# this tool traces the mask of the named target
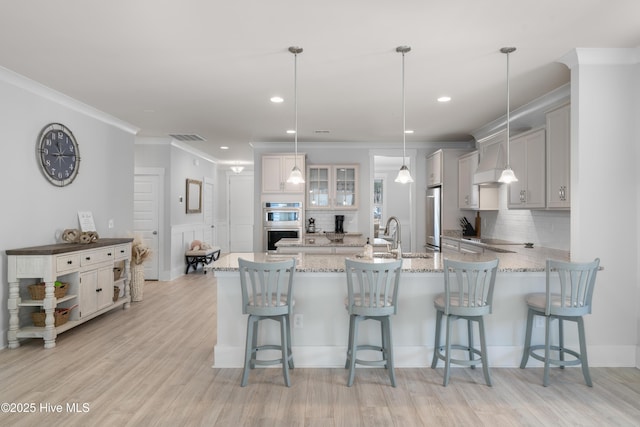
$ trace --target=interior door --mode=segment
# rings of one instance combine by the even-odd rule
[[[214,186],[212,181],[206,178],[205,179],[204,183],[203,204],[203,219],[205,228],[203,237],[204,241],[214,246],[217,246],[217,238],[214,225]]]
[[[144,272],[146,280],[158,280],[159,276],[159,231],[160,219],[159,202],[161,181],[162,177],[158,175],[140,175],[136,174],[134,181],[134,235],[140,237],[145,245],[151,249],[151,255],[144,263]]]
[[[253,174],[235,174],[229,176],[228,184],[229,206],[229,248],[230,252],[253,252],[254,201]]]

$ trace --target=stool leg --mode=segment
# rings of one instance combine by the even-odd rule
[[[545,316],[545,354],[544,369],[543,384],[545,387],[548,385],[549,379],[550,353],[550,347],[551,345],[550,340],[550,336],[551,316]]]
[[[524,346],[522,358],[520,366],[521,370],[525,368],[530,354],[531,340],[533,320],[534,314],[533,310],[529,309],[528,310],[525,341]]]
[[[254,320],[251,315],[248,317],[247,326],[246,342],[245,353],[245,358],[244,365],[243,374],[241,382],[241,386],[244,387],[247,385],[249,373],[253,350],[252,345],[254,324]]]
[[[393,387],[396,387],[396,381],[394,367],[393,346],[392,341],[391,324],[391,320],[389,316],[385,316],[382,320],[384,334],[386,335],[386,339],[382,341],[387,343],[383,350],[383,354],[386,354],[386,358],[387,362],[386,366],[389,371],[390,380]]]
[[[354,322],[354,316],[350,314],[349,319],[349,334],[347,351],[347,355],[345,365],[345,369],[349,368],[350,366],[351,359],[353,356],[353,351],[352,344],[353,340]]]
[[[436,318],[436,325],[435,338],[433,354],[431,368],[434,369],[436,368],[439,357],[438,356],[440,352],[441,330],[441,324],[443,312],[437,309]]]
[[[386,350],[390,348],[389,344],[387,341],[387,335],[385,331],[385,322],[381,319],[380,318],[381,337],[381,341],[382,343],[381,348],[382,356],[382,360],[387,360],[387,354]],[[388,364],[389,363],[385,364],[385,369],[388,369]]]
[[[357,352],[357,344],[358,329],[360,318],[359,316],[352,315],[353,319],[353,332],[351,335],[351,340],[348,346],[351,348],[351,352],[349,370],[349,375],[347,384],[350,388],[353,384],[355,373],[355,368]]]
[[[583,375],[585,379],[586,383],[589,387],[593,386],[589,371],[587,354],[586,341],[584,327],[583,319],[580,315],[576,320],[578,326],[578,330],[580,345],[580,358],[582,367]]]
[[[451,315],[446,315],[446,333],[445,356],[445,369],[443,382],[443,386],[447,386],[449,381],[450,373],[451,346]]]
[[[565,360],[564,347],[564,335],[563,320],[560,318],[558,318],[559,343],[559,358],[560,362]],[[563,369],[566,367],[564,365],[560,365],[560,368]]]
[[[288,324],[286,316],[282,316],[278,319],[280,323],[281,339],[282,367],[285,384],[289,388],[291,386],[290,382],[288,356],[288,352],[289,344],[287,340],[287,332]]]
[[[478,320],[481,346],[481,350],[482,356],[481,354],[483,369],[484,376],[486,382],[488,386],[492,386],[489,369],[488,353],[487,349],[485,331],[484,324],[484,320],[481,315]]]
[[[294,369],[294,364],[292,350],[291,329],[291,325],[290,316],[286,314],[287,324],[287,337],[288,349],[289,357],[288,361],[289,367],[290,369]]]
[[[259,319],[257,316],[254,321],[254,325],[255,324],[252,328],[252,351],[250,364],[250,368],[253,369],[255,368],[255,361],[257,358],[258,347],[257,342],[259,326]]]
[[[468,350],[470,362],[471,361],[473,361],[475,357],[474,356],[473,347],[474,349],[473,336],[473,320],[469,319],[467,319],[468,339],[469,352]],[[475,365],[471,365],[471,369],[475,369]]]

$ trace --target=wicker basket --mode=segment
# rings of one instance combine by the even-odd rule
[[[122,272],[122,268],[118,267],[114,267],[113,269],[114,275],[114,281],[116,281],[120,279]]]
[[[328,237],[326,238],[333,242],[342,242],[344,238],[345,234],[344,233],[330,232],[325,232],[325,236]]]
[[[32,300],[43,300],[45,297],[45,282],[31,285],[28,285],[28,290]],[[55,298],[59,299],[64,297],[67,293],[69,287],[69,283],[63,283],[60,285],[54,287],[54,294]]]
[[[54,326],[57,327],[63,325],[68,321],[70,313],[73,307],[69,308],[56,308],[54,312]],[[46,313],[43,311],[39,312],[35,312],[31,313],[32,319],[35,327],[44,327],[45,325]]]
[[[113,302],[114,302],[118,301],[120,292],[120,288],[121,287],[117,286],[112,287],[114,288]]]

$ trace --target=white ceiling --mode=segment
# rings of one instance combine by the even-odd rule
[[[22,1],[0,0],[0,65],[50,87],[140,128],[139,136],[166,136],[171,133],[198,134],[207,140],[191,144],[221,162],[252,161],[250,142],[294,141],[285,131],[294,127],[293,90],[293,55],[286,49],[293,44],[305,48],[298,58],[299,148],[304,149],[304,142],[381,142],[402,145],[401,54],[394,52],[399,44],[413,47],[406,57],[406,124],[416,133],[407,136],[407,144],[426,141],[468,141],[471,132],[505,113],[506,59],[498,50],[506,45],[518,47],[511,57],[511,105],[513,109],[568,82],[570,71],[556,60],[575,47],[640,47],[640,1],[634,0],[278,0],[109,0],[38,0]],[[436,103],[436,97],[446,94],[454,98],[449,104]],[[273,104],[268,99],[275,94],[286,98],[283,104]]]

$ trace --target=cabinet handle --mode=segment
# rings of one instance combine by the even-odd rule
[[[88,256],[89,257],[84,258],[88,261],[92,258]]]
[[[71,265],[73,263],[72,260],[68,260],[67,263],[69,265]]]
[[[126,252],[123,250],[121,250],[120,253],[123,254]]]
[[[112,256],[112,253],[110,252],[106,255],[111,256]]]
[[[96,288],[96,292],[101,292],[102,290],[102,288],[98,288],[97,290]]]

